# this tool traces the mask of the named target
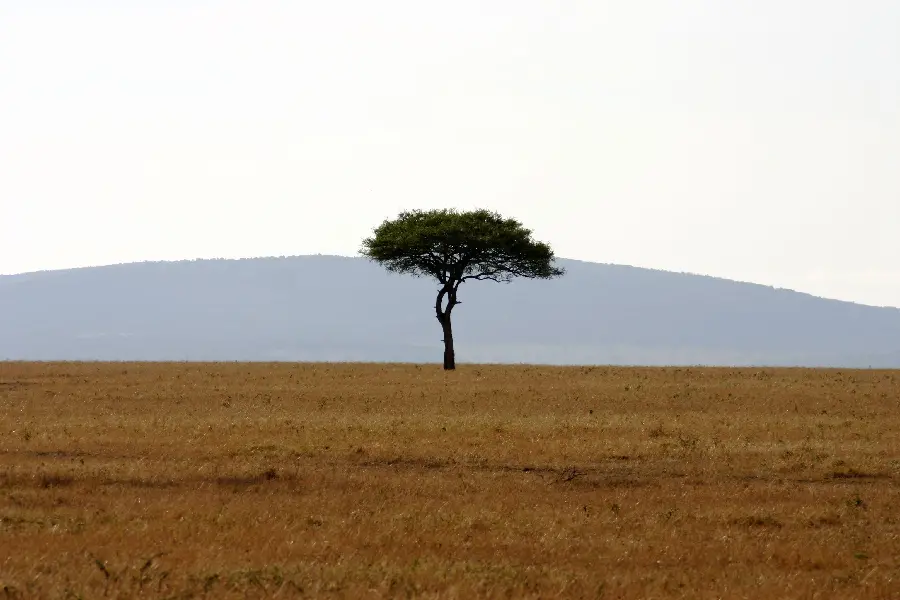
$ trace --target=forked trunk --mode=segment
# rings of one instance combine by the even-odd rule
[[[443,366],[444,370],[455,370],[455,355],[452,330],[452,326],[449,312],[439,317],[443,332],[444,350]]]
[[[444,282],[444,286],[438,293],[435,304],[435,308],[436,316],[442,327],[444,347],[444,359],[443,364],[444,370],[455,370],[455,355],[451,319],[451,313],[454,307],[459,304],[456,293],[460,280],[452,281]],[[444,298],[448,301],[444,307]]]

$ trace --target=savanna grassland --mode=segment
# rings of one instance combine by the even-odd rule
[[[415,365],[259,364],[0,363],[0,598],[479,597],[718,598],[900,598],[900,372],[834,370],[565,368],[463,365],[456,373]]]

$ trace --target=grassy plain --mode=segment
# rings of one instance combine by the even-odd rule
[[[0,363],[0,598],[404,597],[781,598],[900,598],[900,372],[830,370],[563,368],[465,365],[449,374],[435,366],[308,364],[54,364]]]

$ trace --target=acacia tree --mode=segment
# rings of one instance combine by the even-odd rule
[[[554,266],[554,254],[549,245],[532,239],[530,230],[517,221],[487,210],[460,212],[449,209],[423,211],[419,210],[402,212],[396,219],[386,220],[373,231],[374,235],[363,241],[361,254],[385,267],[387,271],[437,279],[439,286],[435,306],[436,317],[442,326],[444,347],[444,370],[455,370],[455,355],[451,319],[453,308],[461,303],[458,299],[459,285],[468,280],[487,280],[507,283],[516,277],[549,279],[563,275],[565,270]]]

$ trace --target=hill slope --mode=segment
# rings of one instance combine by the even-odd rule
[[[305,256],[301,257],[140,263],[0,277],[0,359],[194,360],[337,360],[437,362],[440,358],[440,329],[433,315],[435,284],[428,280],[390,274],[360,258]],[[708,277],[562,259],[568,275],[553,281],[478,282],[463,284],[454,320],[459,362],[528,362],[558,364],[640,364],[779,365],[871,367],[900,367],[900,311],[823,299],[791,291]]]

